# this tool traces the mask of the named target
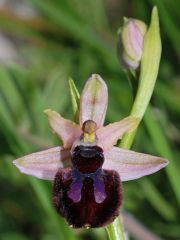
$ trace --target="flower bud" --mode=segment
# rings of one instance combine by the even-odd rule
[[[147,30],[147,27],[145,23],[139,20],[130,18],[131,19],[124,18],[124,22],[123,26],[121,30],[121,34],[120,38],[122,46],[122,50],[121,57],[126,67],[130,69],[134,69],[138,68],[142,56],[143,48],[144,37]]]

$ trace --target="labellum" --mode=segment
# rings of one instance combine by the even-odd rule
[[[56,173],[53,190],[53,202],[55,207],[60,214],[65,217],[70,226],[77,228],[86,227],[84,228],[97,227],[102,227],[110,223],[119,215],[119,211],[122,199],[122,187],[119,175],[115,170],[104,170],[103,168],[104,156],[103,149],[96,145],[96,137],[93,128],[88,132],[84,132],[80,142],[73,150],[71,156],[72,165],[73,165],[72,169],[60,170]],[[89,120],[84,123],[84,130],[87,128],[87,125],[96,125],[94,122]]]

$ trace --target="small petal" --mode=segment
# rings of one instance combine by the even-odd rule
[[[112,150],[105,152],[105,161],[103,167],[105,169],[111,169],[115,170],[119,173],[121,180],[122,181],[126,181],[140,178],[141,177],[151,174],[159,170],[164,167],[169,163],[166,159],[146,154],[139,153],[132,151],[121,149],[113,146]]]
[[[25,174],[34,176],[41,179],[49,180],[53,180],[56,173],[60,168],[69,167],[71,166],[70,156],[70,152],[61,147],[56,147],[46,150],[35,153],[30,154],[13,161],[14,164],[20,171],[21,172]]]
[[[65,119],[64,118],[60,116],[60,114],[56,112],[51,110],[52,109],[48,109],[43,112],[48,116],[49,124],[55,134],[57,134],[60,139],[62,139],[64,148],[70,148],[75,140],[80,137],[81,133],[81,131],[80,126],[69,120]]]
[[[102,78],[97,74],[93,74],[88,80],[86,83],[81,96],[80,103],[80,125],[82,126],[83,123],[88,120],[92,120],[96,123],[98,127],[103,125],[107,108],[108,100],[108,92],[106,84]]]
[[[104,150],[107,150],[111,148],[116,144],[119,139],[121,139],[124,134],[124,133],[132,131],[136,128],[138,123],[138,119],[133,117],[128,117],[121,120],[121,121],[110,124],[104,127],[99,128],[96,133],[98,138],[98,141],[99,145],[102,145]]]

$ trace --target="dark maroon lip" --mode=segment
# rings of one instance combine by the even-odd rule
[[[64,168],[58,171],[55,177],[53,191],[53,202],[56,209],[67,221],[72,227],[76,228],[87,227],[85,228],[93,227],[93,228],[105,226],[113,221],[118,215],[122,200],[122,188],[120,178],[116,171],[105,170],[102,168],[104,160],[103,149],[97,146],[83,146],[76,146],[71,157],[73,168],[65,171]]]
[[[122,200],[122,187],[120,179],[118,173],[114,171],[107,170],[103,170],[100,176],[102,180],[99,186],[90,178],[85,178],[84,182],[77,182],[77,186],[73,187],[72,186],[74,178],[70,177],[65,179],[64,176],[63,170],[59,170],[56,175],[55,178],[53,190],[53,203],[58,213],[65,218],[69,225],[75,228],[89,227],[94,228],[103,227],[113,222],[115,218],[119,215],[120,208]],[[70,198],[68,193],[71,188],[73,190]],[[72,176],[72,170],[69,170],[69,176]],[[99,188],[100,187],[100,195],[99,192]]]

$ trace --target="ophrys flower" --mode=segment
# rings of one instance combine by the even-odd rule
[[[53,194],[53,203],[58,212],[67,220],[68,224],[75,228],[86,227],[102,227],[112,222],[118,215],[122,200],[122,188],[121,181],[125,181],[139,178],[157,171],[167,165],[168,161],[162,158],[113,147],[122,136],[126,132],[132,131],[137,125],[137,119],[132,117],[128,117],[118,122],[103,126],[107,107],[108,97],[107,87],[105,83],[98,74],[93,74],[84,87],[80,100],[80,108],[79,125],[62,117],[56,112],[49,109],[44,111],[48,117],[49,124],[53,131],[60,137],[63,142],[63,146],[49,149],[22,157],[13,162],[19,169],[23,173],[34,176],[38,178],[54,181]]]

